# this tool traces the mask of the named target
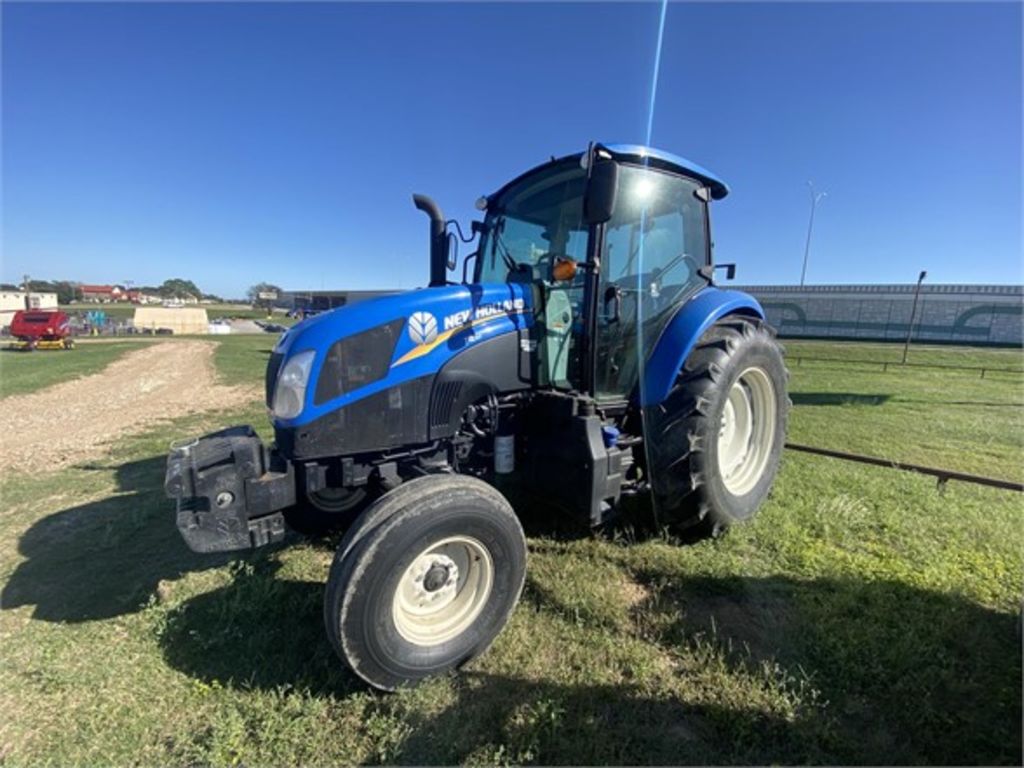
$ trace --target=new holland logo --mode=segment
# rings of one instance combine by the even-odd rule
[[[408,332],[412,341],[417,344],[428,344],[436,339],[438,332],[438,326],[436,318],[430,313],[426,312],[416,312],[410,316],[408,324]]]

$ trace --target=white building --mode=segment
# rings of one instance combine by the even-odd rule
[[[27,294],[23,291],[0,291],[0,327],[8,327],[16,311],[27,309],[58,309],[57,293],[45,293],[31,292]],[[26,304],[26,294],[28,299]]]

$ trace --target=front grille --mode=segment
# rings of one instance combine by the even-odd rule
[[[433,429],[448,427],[452,414],[452,409],[461,391],[462,381],[454,380],[440,383],[434,388],[430,410],[430,422],[429,426]]]
[[[399,335],[405,324],[405,317],[339,340],[330,347],[321,369],[315,392],[314,403],[319,405],[332,399],[383,378],[387,374]]]
[[[274,390],[278,373],[282,363],[284,354],[275,352],[270,355],[267,366],[265,382],[265,394],[267,406],[272,409],[273,403]]]

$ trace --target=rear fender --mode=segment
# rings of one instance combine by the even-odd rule
[[[645,407],[658,405],[666,399],[682,366],[703,334],[716,322],[725,316],[736,315],[764,319],[764,313],[760,304],[748,294],[738,291],[708,287],[703,289],[684,304],[669,322],[658,339],[644,369],[644,376],[638,388],[640,404]]]

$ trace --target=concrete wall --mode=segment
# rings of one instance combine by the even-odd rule
[[[870,340],[901,340],[906,338],[911,315],[915,285],[769,286],[738,287],[752,294],[762,303],[770,322],[784,338],[840,338]],[[1024,339],[1024,285],[926,285],[922,287],[914,325],[913,340],[973,344],[1023,345]]]

